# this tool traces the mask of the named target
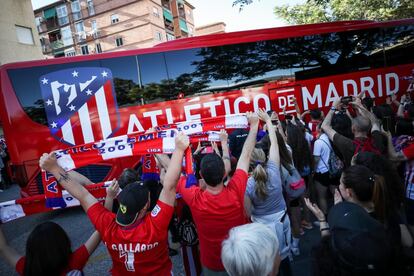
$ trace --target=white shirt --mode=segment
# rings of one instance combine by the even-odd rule
[[[314,144],[313,155],[321,158],[320,159],[316,167],[316,172],[319,173],[325,173],[329,171],[328,163],[329,161],[330,152],[332,147],[328,136],[324,133],[314,142]]]

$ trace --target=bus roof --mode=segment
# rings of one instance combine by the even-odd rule
[[[380,22],[364,20],[354,21],[343,21],[323,23],[299,25],[264,29],[243,31],[216,34],[179,39],[172,41],[162,43],[150,48],[146,48],[97,54],[81,56],[56,58],[12,63],[2,65],[0,68],[2,70],[14,68],[19,68],[76,62],[95,60],[156,52],[170,51],[190,48],[218,46],[230,44],[251,42],[261,40],[267,40],[278,39],[323,33],[358,30],[363,29],[383,27],[389,27],[399,25],[414,24],[414,18],[408,19]]]

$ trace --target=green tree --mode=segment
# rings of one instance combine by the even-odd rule
[[[290,24],[303,24],[346,20],[377,20],[381,21],[413,17],[414,13],[414,0],[362,0],[358,1],[352,0],[307,0],[304,4],[275,6],[275,14]],[[252,0],[237,0],[233,2],[233,6],[239,6],[241,9],[252,2]]]

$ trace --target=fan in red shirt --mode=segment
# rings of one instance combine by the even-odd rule
[[[250,157],[255,145],[259,122],[257,114],[249,112],[246,113],[250,126],[250,130],[238,162],[236,171],[226,187],[223,184],[223,179],[225,175],[225,170],[223,161],[221,157],[214,153],[205,155],[201,161],[200,166],[200,174],[206,184],[205,190],[195,185],[189,188],[185,188],[185,181],[180,181],[176,191],[181,194],[185,202],[189,205],[196,225],[200,243],[201,262],[203,266],[204,275],[209,275],[209,273],[224,272],[224,267],[221,260],[221,243],[228,235],[230,229],[236,226],[244,224],[248,222],[247,218],[244,212],[244,194],[246,189]]]
[[[47,221],[36,226],[29,236],[26,242],[26,256],[21,256],[12,248],[8,245],[2,231],[0,229],[0,254],[11,266],[15,267],[17,273],[28,276],[33,275],[83,275],[82,270],[86,264],[90,256],[97,247],[100,241],[100,235],[96,230],[86,242],[75,251],[71,252],[71,242],[65,231],[57,224],[51,221]]]
[[[105,243],[113,261],[112,275],[171,275],[172,264],[168,256],[168,226],[174,210],[175,194],[176,187],[181,170],[181,165],[184,153],[189,144],[189,138],[180,132],[175,139],[176,149],[173,154],[165,176],[164,185],[157,203],[151,213],[147,213],[150,203],[150,193],[146,187],[137,182],[128,184],[118,196],[119,209],[116,215],[107,210],[82,186],[73,179],[58,165],[54,154],[44,154],[40,160],[40,167],[52,173],[63,187],[71,194],[78,199]]]

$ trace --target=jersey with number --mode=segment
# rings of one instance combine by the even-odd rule
[[[153,208],[152,212],[147,214],[139,224],[128,227],[122,227],[115,222],[116,215],[107,210],[98,202],[89,208],[87,214],[97,230],[98,230],[111,256],[113,262],[112,275],[171,275],[171,271],[172,265],[168,253],[168,226],[173,214],[174,208],[158,200],[157,205]]]

